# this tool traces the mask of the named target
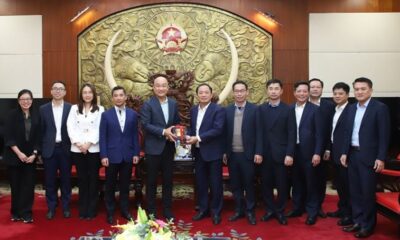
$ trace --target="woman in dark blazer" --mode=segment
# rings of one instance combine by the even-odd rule
[[[31,90],[23,89],[18,94],[18,107],[10,111],[5,126],[5,133],[4,137],[5,141],[4,160],[8,168],[11,190],[11,221],[22,221],[25,223],[33,223],[32,212],[32,208],[34,197],[35,174],[36,166],[35,162],[39,148],[40,137],[39,134],[39,116],[38,112],[32,109],[33,96]]]

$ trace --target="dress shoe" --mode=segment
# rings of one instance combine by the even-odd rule
[[[286,217],[282,214],[277,214],[277,215],[276,217],[280,225],[287,225],[288,223]]]
[[[353,224],[352,218],[350,217],[343,217],[345,218],[340,218],[342,219],[338,220],[337,225],[340,226],[348,226]]]
[[[23,223],[30,224],[28,223],[33,223],[33,218],[30,216],[22,218],[23,219]]]
[[[261,218],[260,220],[264,222],[269,220],[275,216],[276,215],[272,212],[266,212]]]
[[[217,225],[221,223],[221,216],[219,214],[215,214],[214,216],[213,214],[212,221],[214,225]]]
[[[340,210],[337,210],[333,212],[327,212],[327,216],[330,217],[335,218],[339,218],[343,217],[343,215]]]
[[[373,234],[373,230],[363,229],[361,229],[361,230],[355,233],[354,236],[357,238],[367,238]]]
[[[314,225],[316,223],[317,219],[317,217],[309,217],[311,216],[307,217],[305,224],[308,225]]]
[[[325,218],[327,217],[327,215],[322,209],[322,207],[318,212],[318,217]]]
[[[254,213],[248,213],[247,216],[248,223],[251,225],[256,225],[256,218]]]
[[[55,215],[55,211],[53,210],[48,210],[47,215],[46,213],[46,218],[49,220],[53,219]]]
[[[243,213],[235,212],[234,215],[233,215],[228,218],[228,221],[232,222],[244,217],[244,214]]]
[[[71,217],[71,213],[69,209],[67,209],[63,211],[63,214],[64,218],[70,218]]]
[[[197,221],[209,216],[210,215],[206,212],[201,212],[199,211],[196,215],[192,217],[192,218],[193,221]]]
[[[289,218],[294,217],[298,217],[302,216],[302,212],[298,210],[293,210],[289,212],[285,215],[285,216]]]
[[[344,227],[343,228],[342,230],[345,232],[356,232],[360,230],[361,228],[361,227],[358,223],[352,225]]]
[[[114,224],[114,220],[112,215],[107,215],[106,222],[107,220],[107,223],[111,225]]]
[[[169,221],[175,219],[175,217],[173,213],[169,210],[164,210],[163,216]]]
[[[11,221],[15,222],[23,220],[20,218],[20,217],[14,214],[11,216]]]
[[[125,219],[129,221],[130,220],[132,220],[132,215],[129,213],[122,213],[121,216]]]

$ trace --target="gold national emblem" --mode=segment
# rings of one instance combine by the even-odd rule
[[[159,29],[156,38],[157,46],[163,51],[164,55],[171,54],[180,54],[181,50],[182,52],[187,44],[188,38],[185,31],[179,26],[175,24],[169,24]]]

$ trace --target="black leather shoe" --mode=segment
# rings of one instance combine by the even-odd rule
[[[275,216],[276,215],[272,212],[266,212],[261,218],[260,220],[264,222],[269,220]]]
[[[70,218],[71,217],[71,213],[69,209],[67,209],[63,211],[63,214],[64,218]]]
[[[48,210],[47,215],[46,213],[46,218],[49,220],[53,219],[55,215],[55,211],[53,210]]]
[[[289,218],[294,217],[298,217],[302,216],[302,212],[301,212],[298,210],[293,210],[289,212],[285,215],[285,216]]]
[[[373,230],[361,229],[361,230],[355,233],[354,236],[357,238],[367,238],[373,234]]]
[[[356,223],[357,224],[355,224],[348,226],[342,228],[343,231],[346,232],[356,232],[360,230],[361,230],[361,226],[360,225]]]
[[[243,213],[235,212],[234,215],[233,215],[228,218],[228,221],[232,222],[244,217],[244,214]]]
[[[212,221],[214,225],[217,225],[221,223],[221,216],[219,214],[215,214],[214,216],[213,214]]]
[[[254,213],[248,213],[247,216],[248,223],[251,225],[256,225],[256,218]]]
[[[325,218],[327,217],[327,215],[322,209],[322,207],[318,212],[318,217]]]
[[[106,220],[107,223],[111,225],[114,224],[114,220],[112,215],[107,215]]]
[[[23,219],[23,223],[30,224],[28,223],[33,223],[33,218],[30,216],[22,218]]]
[[[14,222],[20,221],[23,219],[21,218],[17,215],[13,214],[11,217],[11,221]]]
[[[282,214],[277,214],[277,215],[276,217],[280,225],[287,225],[288,223],[286,217]]]
[[[125,219],[129,221],[130,220],[132,220],[132,215],[129,213],[122,213],[121,216]]]
[[[348,226],[353,224],[352,218],[350,217],[343,217],[345,218],[340,218],[342,219],[338,220],[337,225],[340,226]]]
[[[339,218],[343,217],[343,214],[338,210],[337,210],[333,212],[327,212],[327,216],[330,217],[335,218]]]
[[[307,217],[305,224],[308,225],[314,225],[316,223],[317,219],[317,217],[309,217],[311,216]]]
[[[210,215],[206,212],[201,212],[199,211],[196,215],[192,217],[192,218],[193,221],[197,221],[209,216]]]

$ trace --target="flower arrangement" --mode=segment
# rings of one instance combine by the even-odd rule
[[[156,219],[151,215],[147,216],[146,211],[139,207],[136,220],[129,221],[127,224],[113,226],[121,231],[113,237],[117,240],[192,240],[193,238],[191,237],[187,228],[181,226],[178,228],[175,226],[172,220],[165,222],[161,220]]]

